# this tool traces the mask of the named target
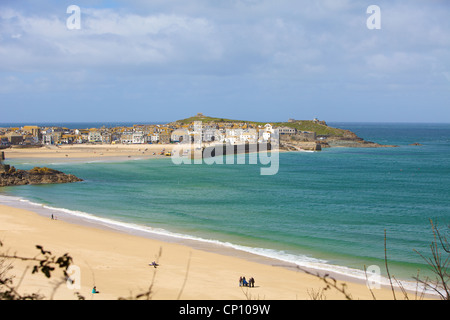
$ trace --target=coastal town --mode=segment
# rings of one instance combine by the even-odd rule
[[[229,144],[252,143],[260,143],[269,141],[274,137],[275,133],[281,137],[294,137],[298,140],[313,142],[322,137],[317,137],[316,132],[299,130],[293,126],[289,126],[271,123],[261,123],[219,119],[218,121],[199,113],[189,121],[178,121],[165,124],[136,125],[128,126],[89,128],[70,128],[50,126],[25,125],[21,127],[0,127],[0,144],[2,148],[14,147],[92,144],[120,145],[141,144],[168,144],[194,141],[194,137],[201,137],[201,141],[206,144],[218,142]],[[288,123],[295,124],[296,120],[290,119]],[[321,123],[316,118],[314,122]]]

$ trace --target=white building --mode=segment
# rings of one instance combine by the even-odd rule
[[[250,130],[245,130],[241,133],[240,138],[240,140],[241,142],[256,143],[258,139],[258,135],[256,129],[248,129]]]
[[[159,133],[155,133],[157,132],[153,133],[150,137],[150,141],[151,143],[155,143],[159,142]]]
[[[143,144],[147,142],[147,140],[145,134],[142,132],[136,132],[132,134],[132,143],[135,144]]]
[[[205,129],[203,130],[202,131],[202,141],[209,142],[215,141],[216,137],[216,129]]]
[[[269,141],[271,137],[274,132],[272,126],[269,124],[267,124],[263,127],[265,128],[260,131],[260,138],[262,138],[262,141]]]
[[[101,132],[93,130],[89,132],[88,141],[91,142],[102,142],[102,137]]]
[[[171,141],[174,142],[180,142],[184,141],[185,142],[189,142],[189,136],[190,138],[189,131],[185,129],[176,129],[178,130],[174,130],[171,134]]]
[[[54,138],[52,133],[44,133],[46,134],[42,134],[42,143],[46,145],[50,145],[54,144]]]

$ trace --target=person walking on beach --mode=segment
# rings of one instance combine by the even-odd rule
[[[253,277],[252,276],[249,280],[249,287],[254,287],[254,285],[255,281]]]
[[[239,279],[239,286],[241,287],[243,283],[243,280],[242,275]]]

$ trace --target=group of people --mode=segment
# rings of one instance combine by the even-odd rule
[[[253,277],[249,277],[251,278],[247,281],[245,277],[244,275],[244,277],[240,277],[239,282],[239,286],[254,287],[255,281]]]

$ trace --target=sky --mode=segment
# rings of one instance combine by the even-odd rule
[[[85,122],[132,122],[137,123],[168,122],[189,117],[200,112],[207,116],[256,121],[286,121],[290,118],[303,120],[317,118],[330,122],[450,122],[450,1],[446,0],[217,0],[117,0],[113,1],[55,0],[0,0],[0,123]],[[79,15],[68,9],[72,4],[79,8]],[[380,12],[368,11],[370,5],[378,6]]]

